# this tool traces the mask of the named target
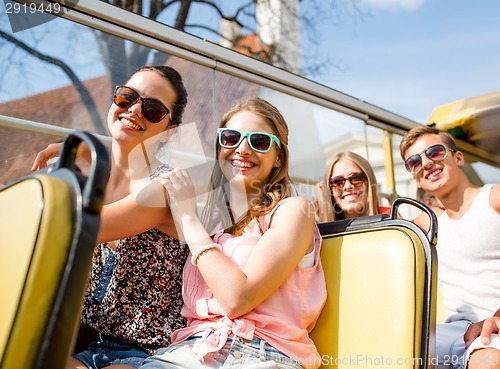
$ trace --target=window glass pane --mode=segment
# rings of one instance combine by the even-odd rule
[[[383,205],[387,205],[394,194],[387,172],[384,147],[387,143],[387,132],[368,125],[362,120],[310,102],[163,52],[146,46],[146,41],[138,43],[61,18],[18,32],[11,32],[6,14],[1,13],[0,29],[9,37],[0,37],[0,115],[23,120],[21,124],[0,119],[0,183],[6,183],[29,173],[35,154],[49,144],[62,139],[68,133],[64,129],[86,130],[104,137],[108,135],[106,119],[114,86],[125,83],[129,76],[143,63],[168,65],[178,70],[183,77],[189,96],[183,123],[193,123],[200,140],[202,155],[213,158],[216,128],[226,110],[236,102],[251,96],[260,96],[278,107],[289,124],[290,174],[299,185],[299,193],[309,198],[316,196],[316,183],[323,180],[328,161],[340,152],[353,151],[368,159],[374,169],[378,182]],[[389,135],[392,147],[396,192],[398,196],[415,197],[416,187],[412,177],[405,169],[399,154],[400,135]],[[466,171],[475,183],[500,182],[500,169],[472,160]],[[42,123],[42,128],[29,126],[29,122]]]
[[[338,153],[342,151],[355,151],[366,158],[366,147],[364,131],[364,122],[333,110],[281,93],[264,88],[261,96],[267,99],[280,109],[289,126],[290,174],[297,183],[299,194],[311,199],[317,196],[316,184],[324,180],[327,163]]]
[[[127,64],[123,53],[145,52],[150,54],[150,59],[177,69],[182,76],[190,96],[184,116],[184,122],[195,122],[199,127],[204,152],[211,154],[213,150],[214,105],[213,90],[214,73],[212,69],[161,52],[60,18],[19,33],[9,33],[10,39],[18,40],[12,43],[6,38],[0,38],[2,50],[7,52],[0,54],[1,98],[0,115],[7,117],[0,124],[0,183],[6,183],[29,173],[34,156],[50,143],[58,141],[65,137],[68,130],[84,130],[104,136],[109,135],[106,120],[114,86],[125,83],[128,78],[140,65]],[[99,51],[100,42],[109,46],[104,54]],[[107,74],[104,61],[112,67],[113,73]],[[27,54],[26,49],[40,51]],[[43,124],[33,128],[31,122]],[[8,118],[22,119],[13,123]]]
[[[392,135],[393,159],[397,197],[406,197],[416,199],[417,188],[414,180],[411,174],[406,169],[403,161],[400,156],[399,146],[403,136],[395,134]],[[412,219],[420,213],[420,210],[412,206],[401,206],[399,211],[402,216],[407,219]]]
[[[390,206],[394,196],[391,182],[388,184],[388,178],[386,174],[386,161],[384,147],[384,134],[383,130],[372,126],[366,125],[366,142],[367,154],[365,157],[369,162],[375,174],[377,180],[380,205],[383,206]]]
[[[472,166],[475,172],[479,177],[483,183],[500,183],[500,168],[494,167],[490,165],[481,162],[477,162],[472,164]]]
[[[57,142],[61,138],[59,137],[43,134],[10,128],[0,127],[0,186],[8,183],[30,173],[31,166],[37,153],[51,143]]]

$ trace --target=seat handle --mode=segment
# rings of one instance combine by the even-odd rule
[[[106,186],[109,177],[110,169],[110,161],[108,152],[104,144],[91,133],[84,131],[73,131],[65,138],[58,161],[56,163],[54,169],[61,168],[68,168],[73,170],[77,154],[78,147],[83,141],[88,147],[91,154],[91,165],[88,177],[85,182],[82,189],[82,201],[84,208],[88,211],[95,213],[99,213],[104,203],[104,198]]]
[[[426,205],[414,199],[406,197],[399,197],[392,202],[390,219],[398,219],[398,209],[400,205],[404,204],[408,204],[417,207],[428,215],[430,219],[430,226],[426,236],[430,244],[435,245],[437,244],[437,231],[438,227],[437,218],[436,214]]]

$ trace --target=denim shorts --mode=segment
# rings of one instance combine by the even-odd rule
[[[209,368],[214,368],[234,369],[238,368],[253,369],[302,369],[298,362],[285,355],[270,345],[265,341],[258,338],[246,340],[231,334],[226,343],[219,351],[207,354],[201,363],[196,354],[197,348],[203,341],[205,337],[192,337],[183,342],[158,350],[156,354],[145,361],[141,369],[186,368],[192,369]]]
[[[464,369],[464,364],[465,344],[463,337],[471,322],[467,320],[457,320],[449,323],[439,324],[436,327],[436,346],[435,357],[430,359],[434,362],[435,369]]]
[[[145,359],[149,356],[147,352],[135,343],[131,341],[99,334],[100,339],[92,342],[86,350],[75,355],[74,358],[80,361],[90,369],[98,369],[115,364],[122,364],[131,366],[137,368],[141,366]]]

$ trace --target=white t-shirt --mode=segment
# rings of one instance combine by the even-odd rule
[[[493,184],[484,186],[475,198],[469,210],[459,219],[450,219],[445,211],[438,219],[438,240],[437,245],[439,281],[447,316],[446,322],[462,319],[467,319],[476,322],[492,316],[500,307],[500,215],[490,206],[489,197]]]

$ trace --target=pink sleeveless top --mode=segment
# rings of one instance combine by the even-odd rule
[[[187,327],[174,332],[171,337],[173,343],[177,343],[208,329],[214,331],[202,345],[198,354],[200,358],[210,352],[216,351],[223,347],[229,335],[233,334],[245,339],[260,338],[298,362],[305,368],[310,369],[319,367],[321,362],[320,356],[308,333],[313,329],[326,300],[326,288],[320,258],[321,237],[315,224],[314,239],[314,265],[309,268],[296,267],[290,277],[270,296],[250,312],[236,319],[230,319],[224,315],[216,299],[210,291],[201,274],[190,262],[186,262],[183,274],[183,294],[184,304],[181,314],[187,318]],[[213,239],[222,245],[224,254],[231,258],[233,262],[243,268],[261,236],[256,218],[248,224],[241,236],[236,236],[226,233],[218,233]],[[277,205],[270,213],[259,218],[263,232],[267,230]]]

